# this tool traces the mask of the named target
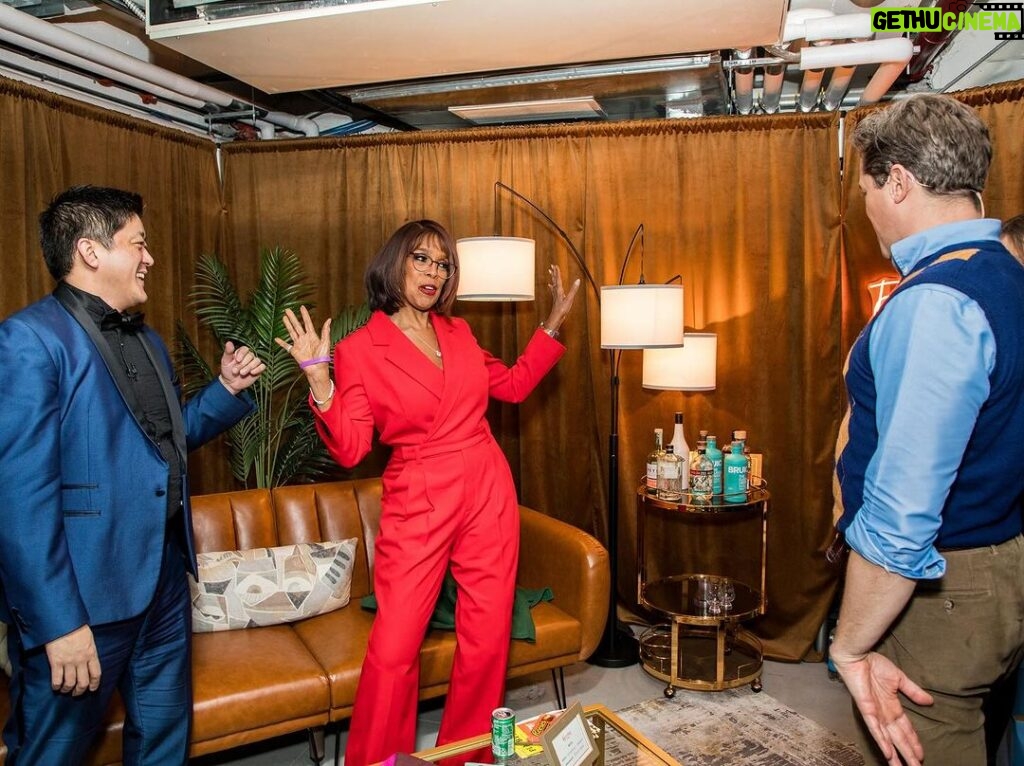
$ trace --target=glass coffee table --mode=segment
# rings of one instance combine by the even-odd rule
[[[583,709],[598,747],[599,756],[595,766],[657,766],[661,764],[679,766],[678,762],[603,705],[590,705]],[[416,753],[416,757],[433,762],[487,747],[487,762],[495,762],[489,751],[490,733]],[[543,752],[523,758],[518,755],[500,762],[522,766],[545,766],[548,762]]]

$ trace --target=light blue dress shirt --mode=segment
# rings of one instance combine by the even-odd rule
[[[864,558],[886,570],[911,579],[937,579],[945,573],[945,561],[934,546],[941,524],[941,513],[982,405],[989,395],[989,376],[995,364],[996,344],[989,322],[978,304],[963,293],[944,285],[924,283],[906,288],[891,299],[870,330],[869,357],[877,392],[876,422],[879,442],[865,474],[863,504],[844,533],[849,546]],[[954,243],[999,239],[1000,221],[991,219],[977,219],[934,227],[892,244],[892,261],[904,278],[921,260]]]

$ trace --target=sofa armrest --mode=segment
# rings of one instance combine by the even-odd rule
[[[584,661],[595,650],[603,634],[609,610],[610,568],[607,550],[592,536],[571,525],[520,505],[521,532],[520,551],[517,585],[532,589],[550,587],[554,595],[554,604],[580,621],[582,628],[581,645],[579,659]]]

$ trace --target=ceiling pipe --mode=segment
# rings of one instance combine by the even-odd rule
[[[93,74],[112,80],[158,98],[174,102],[197,110],[205,107],[204,101],[186,96],[97,63],[31,38],[0,28],[0,40],[26,50],[80,69],[88,70]]]
[[[828,111],[835,111],[841,104],[849,88],[853,75],[856,71],[856,67],[851,66],[849,67],[836,67],[832,72],[830,79],[829,84],[822,101],[823,107]]]
[[[867,64],[880,64],[899,61],[902,67],[909,60],[913,52],[913,45],[909,39],[900,37],[835,45],[824,47],[808,47],[801,50],[799,66],[801,70],[831,68],[841,66],[857,66]]]
[[[806,25],[808,21],[819,19],[828,19],[836,17],[834,12],[824,9],[807,8],[788,11],[786,15],[783,30],[782,43],[788,43],[795,40],[806,39],[807,35]]]
[[[279,112],[267,112],[262,115],[262,119],[268,122],[293,131],[302,133],[305,137],[317,137],[320,133],[319,127],[312,119]]]
[[[824,73],[822,69],[804,70],[798,102],[798,106],[801,112],[811,112],[817,105]]]
[[[235,107],[243,103],[230,94],[202,84],[66,30],[6,5],[0,3],[0,28],[78,56],[82,59],[134,77],[140,80],[201,102],[222,108]],[[312,119],[273,112],[262,116],[266,121],[312,137],[319,135],[319,128]]]
[[[141,6],[132,0],[114,0],[114,5],[126,9],[146,24],[147,21],[145,8]]]
[[[924,78],[933,60],[949,43],[956,30],[943,30],[938,32],[925,32],[918,35],[915,42],[919,50],[910,60],[907,73],[911,82],[917,82]],[[939,4],[942,14],[955,13],[964,7],[962,0],[940,0]]]
[[[776,64],[765,67],[761,103],[762,110],[768,114],[773,114],[778,111],[782,92],[785,69],[785,64]]]
[[[809,42],[830,41],[845,39],[866,39],[872,37],[871,13],[850,13],[825,17],[809,18],[804,24],[804,39]]]
[[[749,115],[753,108],[753,89],[754,71],[752,66],[743,66],[734,70],[734,97],[737,112],[742,115]],[[739,60],[749,60],[752,54],[752,49],[734,50],[735,57]]]
[[[202,116],[186,111],[174,104],[164,102],[148,104],[139,101],[138,94],[115,85],[102,85],[90,77],[41,61],[28,55],[0,49],[0,72],[20,81],[44,85],[50,91],[87,103],[116,111],[159,124],[172,123],[197,135],[210,136],[210,127]]]
[[[823,68],[805,69],[798,102],[799,109],[803,112],[810,112],[817,106],[821,95],[821,90],[824,73]],[[815,46],[831,46],[831,39],[820,39],[811,44]],[[800,56],[804,54],[802,48]]]
[[[909,55],[905,60],[885,63],[880,65],[862,92],[858,105],[861,106],[879,101],[888,91],[892,85],[901,75],[910,59]]]
[[[98,63],[123,73],[130,74],[187,96],[221,107],[230,107],[236,99],[229,94],[209,87],[83,37],[6,5],[0,4],[0,27],[32,39],[75,54],[88,61]]]

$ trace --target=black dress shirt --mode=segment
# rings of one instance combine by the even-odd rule
[[[144,347],[140,335],[143,325],[141,314],[126,314],[113,309],[100,298],[61,281],[57,289],[81,305],[95,322],[114,355],[124,365],[115,378],[127,383],[127,389],[120,386],[133,413],[168,465],[167,494],[167,520],[175,517],[180,512],[183,496],[182,483],[184,468],[174,444],[172,424],[168,404],[154,364]],[[131,466],[125,466],[124,470],[131,470]]]

